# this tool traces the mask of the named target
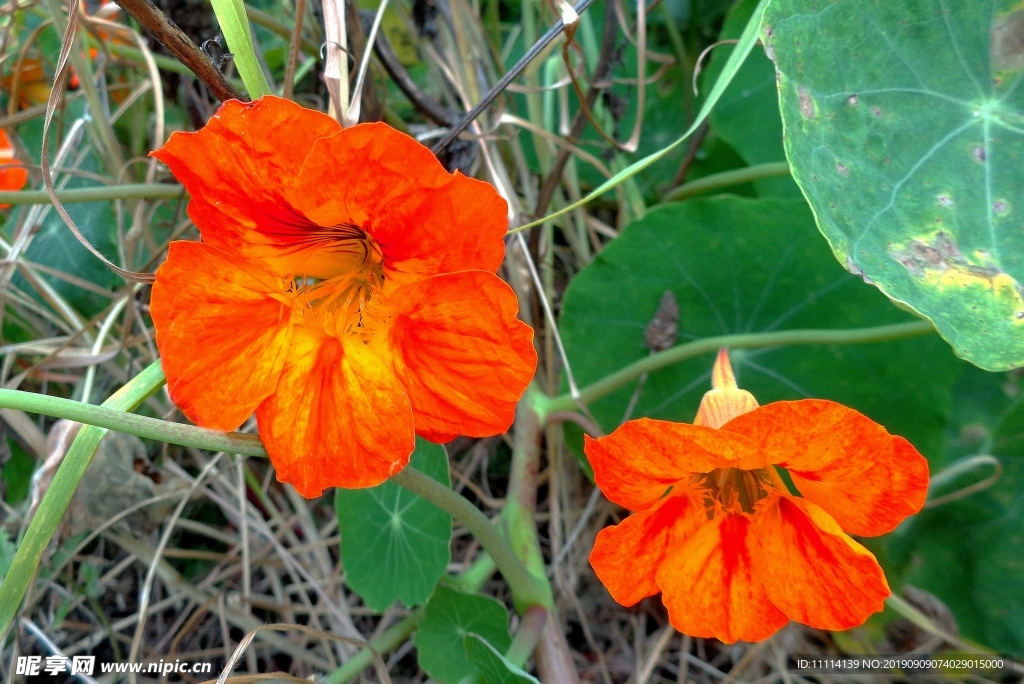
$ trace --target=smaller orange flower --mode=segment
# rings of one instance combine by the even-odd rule
[[[883,572],[872,554],[848,535],[875,536],[887,533],[924,505],[928,483],[928,464],[912,445],[856,411],[830,401],[814,399],[771,403],[760,408],[751,393],[738,389],[725,349],[720,352],[714,368],[711,391],[706,393],[693,425],[646,419],[630,421],[605,438],[586,440],[585,450],[595,473],[595,482],[608,499],[638,513],[599,533],[589,561],[615,600],[627,607],[660,591],[674,628],[695,637],[714,637],[726,643],[766,639],[792,619],[819,629],[840,630],[857,626],[880,609],[890,592]],[[792,495],[776,469],[785,467],[802,496]]]
[[[27,169],[16,160],[14,148],[5,131],[0,128],[0,190],[7,191],[16,191],[21,189],[26,185],[28,177]],[[0,204],[0,209],[10,208],[10,204]]]
[[[21,65],[17,72],[3,76],[0,80],[0,88],[18,100],[19,109],[46,103],[51,89],[51,80],[46,74],[42,60],[35,58],[27,58],[20,62],[14,62]]]

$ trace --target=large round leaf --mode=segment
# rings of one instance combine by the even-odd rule
[[[773,0],[766,12],[762,30],[766,49],[776,62],[787,153],[796,179],[814,208],[821,229],[846,268],[874,282],[884,293],[929,317],[959,355],[990,371],[1024,365],[1024,174],[1020,173],[1024,156],[1024,9],[1017,0]]]
[[[566,292],[560,327],[572,369],[580,386],[592,383],[649,354],[644,334],[666,290],[673,292],[679,304],[679,342],[725,334],[812,328],[857,328],[914,320],[875,290],[844,271],[831,256],[804,201],[722,197],[661,206],[630,226],[575,278]],[[940,452],[952,384],[960,364],[938,336],[929,336],[868,345],[771,348],[733,351],[732,359],[741,387],[751,390],[761,403],[805,397],[829,398],[857,408],[928,453]],[[709,389],[713,354],[682,362],[652,373],[641,388],[632,415],[691,422],[704,392]],[[621,423],[638,383],[633,383],[591,405],[593,415],[607,432]]]
[[[451,559],[452,518],[434,504],[391,481],[387,481],[375,487],[363,489],[337,489],[335,502],[341,533],[341,561],[346,573],[346,584],[362,597],[368,607],[382,612],[398,599],[408,606],[422,604],[429,598]],[[448,459],[444,446],[418,438],[409,464],[446,486],[450,486]]]

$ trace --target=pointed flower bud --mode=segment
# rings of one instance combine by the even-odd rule
[[[758,404],[753,395],[745,390],[739,389],[731,365],[727,348],[721,348],[718,353],[712,372],[712,390],[705,393],[693,424],[715,428],[719,428],[734,418],[757,408]]]

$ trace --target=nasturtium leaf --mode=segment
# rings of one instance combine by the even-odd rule
[[[1024,242],[1021,231],[1024,191],[1024,50],[1020,38],[1024,25],[1024,7],[1016,0],[922,0],[893,2],[886,0],[772,0],[762,23],[763,41],[777,68],[786,148],[795,179],[803,189],[837,258],[847,269],[872,281],[886,294],[928,317],[961,357],[994,371],[1024,365]]]
[[[709,122],[715,134],[731,146],[749,165],[786,161],[782,122],[779,110],[774,66],[761,49],[755,49],[749,55],[710,115]],[[758,4],[758,0],[739,0],[728,14],[720,35],[721,40],[735,39],[741,34]],[[754,184],[759,196],[792,199],[803,197],[792,178],[787,177],[757,179]],[[733,49],[732,45],[724,44],[713,49],[708,67],[702,75],[702,89],[706,92],[717,79]]]
[[[495,599],[481,595],[470,595],[439,585],[426,605],[424,618],[414,638],[419,664],[430,676],[447,684],[455,684],[465,677],[477,674],[477,669],[467,655],[463,640],[471,633],[477,635],[501,652],[507,651],[511,641],[508,629],[508,614],[504,606]]]
[[[798,329],[845,329],[876,326],[916,320],[834,262],[804,201],[720,197],[660,206],[630,226],[572,280],[564,298],[560,329],[577,384],[590,384],[649,354],[645,344],[645,328],[655,315],[665,291],[673,291],[679,306],[679,343],[717,335]],[[922,337],[862,345],[805,346],[735,350],[731,358],[740,383],[762,403],[807,397],[828,398],[860,410],[895,433],[905,436],[927,454],[940,452],[952,385],[961,364],[935,334]],[[713,353],[653,371],[641,388],[631,415],[691,422],[710,381]],[[633,382],[591,405],[592,414],[606,432],[622,423],[638,382]]]
[[[1024,656],[1024,624],[1019,617],[1024,613],[1024,400],[1019,395],[1019,381],[1006,374],[989,373],[968,367],[955,386],[949,438],[943,459],[933,459],[933,474],[976,452],[998,457],[1003,469],[1002,477],[988,489],[921,512],[882,541],[894,586],[906,583],[932,592],[952,610],[962,635],[999,652]],[[987,465],[965,474],[935,492],[940,495],[954,492],[985,478],[993,471]]]
[[[337,489],[335,501],[341,534],[341,558],[348,586],[359,595],[369,607],[381,612],[399,599],[409,607],[427,601],[450,561],[451,517],[432,503],[389,481],[369,489]],[[448,463],[444,447],[418,438],[410,465],[445,485],[450,485]]]
[[[72,233],[57,212],[48,208],[22,257],[27,261],[47,267],[93,284],[102,290],[112,290],[124,283],[121,278],[87,250]],[[67,204],[66,209],[87,240],[109,259],[119,264],[117,244],[117,222],[111,201]],[[108,306],[112,299],[50,274],[37,271],[38,276],[44,280],[84,318],[91,318]],[[33,162],[38,163],[42,145],[42,119],[34,119],[18,126],[18,133]],[[98,157],[90,150],[76,168],[81,172],[98,173],[102,170]],[[64,188],[68,189],[96,187],[102,184],[89,177],[76,176],[69,179]],[[77,118],[85,115],[83,102],[71,103],[62,120],[69,127]],[[12,279],[16,287],[42,300],[42,296],[19,271]],[[11,239],[18,223],[19,212],[12,211],[4,231]],[[51,130],[50,150],[52,155],[59,144],[56,124]]]
[[[475,633],[466,634],[463,643],[466,654],[479,673],[479,681],[485,684],[541,684],[538,680],[511,662],[499,651],[487,641]]]

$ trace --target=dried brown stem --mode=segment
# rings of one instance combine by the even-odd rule
[[[235,89],[196,44],[156,6],[148,0],[116,0],[117,4],[143,26],[154,38],[168,49],[178,60],[192,71],[210,90],[217,99],[223,101],[229,99],[248,100]]]
[[[296,0],[295,9],[295,23],[291,35],[283,86],[283,96],[291,100],[294,90],[294,83],[299,53],[302,46],[302,34],[303,24],[306,7],[306,0]]]
[[[611,64],[618,25],[615,19],[614,3],[608,2],[605,7],[604,27],[598,62],[595,67],[590,86],[586,95],[586,108],[582,107],[574,117],[567,140],[574,145],[579,139],[585,129],[588,122],[586,111],[593,107],[601,90],[600,84],[607,77]],[[570,148],[563,147],[559,152],[551,168],[542,185],[534,212],[537,217],[543,216],[562,177],[571,154]],[[537,254],[531,239],[531,254]]]
[[[458,114],[447,109],[424,93],[411,78],[395,53],[383,32],[379,32],[374,43],[374,51],[387,73],[402,92],[419,111],[436,123],[443,126],[453,126],[458,119]],[[364,20],[368,13],[363,13]],[[372,13],[369,20],[372,21]]]

